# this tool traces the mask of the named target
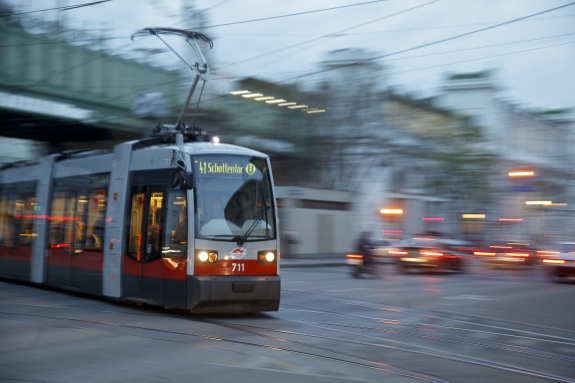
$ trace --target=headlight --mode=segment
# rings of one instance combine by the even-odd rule
[[[196,253],[198,261],[205,262],[207,261],[211,263],[217,262],[218,258],[218,254],[217,251],[205,250],[198,250]]]
[[[263,263],[275,263],[277,260],[276,251],[268,250],[264,251],[258,251],[257,256],[257,258],[258,262]]]

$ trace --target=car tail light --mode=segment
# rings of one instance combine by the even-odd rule
[[[359,258],[359,260],[363,259],[363,255],[357,254],[346,254],[346,258],[350,259],[354,259],[358,260]]]
[[[443,256],[443,253],[434,251],[422,251],[420,252],[422,255],[431,256],[435,256],[440,257],[438,256]]]
[[[529,257],[529,254],[527,253],[506,253],[507,256],[522,257]]]
[[[554,264],[564,264],[565,262],[565,260],[548,259],[544,259],[543,262],[543,263]]]

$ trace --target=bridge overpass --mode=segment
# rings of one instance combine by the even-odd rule
[[[63,28],[60,23],[36,21],[33,27],[14,17],[9,19],[4,18],[0,24],[1,41],[0,46],[0,136],[21,140],[32,140],[41,145],[46,153],[79,147],[111,147],[117,142],[140,138],[146,135],[160,118],[166,122],[175,121],[182,102],[178,93],[181,73],[123,57],[104,50],[98,42]],[[0,140],[0,162],[18,158],[17,154],[12,155],[7,144],[16,140]]]

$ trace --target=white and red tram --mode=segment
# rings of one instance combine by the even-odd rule
[[[119,144],[111,153],[84,151],[48,156],[35,163],[6,164],[0,172],[0,276],[74,291],[195,312],[244,312],[273,311],[279,308],[280,289],[277,216],[269,158],[262,153],[236,146],[209,142],[165,143],[157,138]]]
[[[244,312],[277,311],[280,303],[279,249],[278,225],[272,173],[268,156],[250,149],[210,141],[207,133],[181,122],[199,80],[207,81],[209,69],[195,41],[213,42],[198,32],[168,28],[145,28],[132,36],[154,35],[164,41],[159,35],[183,36],[199,56],[201,64],[187,64],[197,75],[175,126],[157,125],[152,138],[116,145],[111,153],[100,151],[79,151],[47,156],[34,163],[17,163],[0,166],[0,276],[125,301],[142,302],[163,307],[198,312]]]

